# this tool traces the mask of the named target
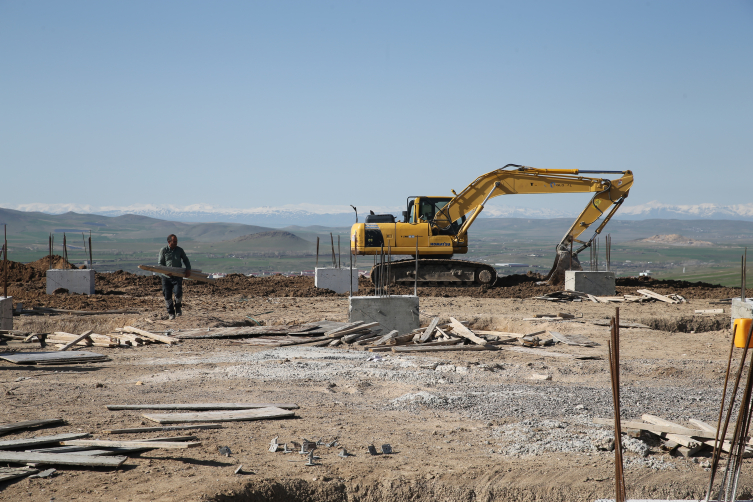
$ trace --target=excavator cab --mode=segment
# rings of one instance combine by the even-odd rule
[[[450,197],[433,197],[422,196],[418,197],[408,197],[407,210],[403,212],[403,218],[405,223],[432,223],[432,235],[448,235],[455,236],[466,219],[465,215],[448,225],[449,219],[442,209],[453,199]]]

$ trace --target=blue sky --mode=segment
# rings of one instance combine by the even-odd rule
[[[511,162],[545,168],[632,169],[637,179],[628,202],[634,205],[656,200],[672,204],[742,204],[752,202],[753,110],[753,1],[683,1],[381,2],[189,2],[21,2],[0,1],[0,160],[3,176],[0,204],[75,203],[105,205],[202,203],[233,207],[277,206],[299,204],[401,206],[409,194],[443,195],[463,188],[477,176]],[[568,196],[525,196],[505,204],[578,210],[582,205]]]

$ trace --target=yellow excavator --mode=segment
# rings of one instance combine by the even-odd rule
[[[564,271],[568,269],[581,270],[577,255],[590,246],[627,197],[633,182],[632,171],[597,171],[553,169],[541,169],[514,164],[509,164],[501,168],[480,176],[458,194],[452,189],[453,196],[412,196],[407,199],[407,210],[403,212],[403,221],[397,221],[392,214],[370,214],[365,217],[365,222],[353,224],[350,234],[351,253],[357,255],[375,255],[381,257],[370,272],[373,284],[400,284],[411,285],[415,282],[424,286],[459,285],[492,286],[498,277],[495,269],[489,264],[452,259],[453,255],[468,253],[468,230],[481,213],[488,200],[497,196],[515,194],[594,193],[593,197],[557,245],[555,263],[544,280],[550,284],[560,284],[564,279]],[[604,215],[603,220],[588,241],[578,240],[579,236]],[[614,180],[587,176],[582,174],[621,174]],[[392,261],[394,255],[410,255],[412,259]],[[573,243],[581,246],[572,252]]]

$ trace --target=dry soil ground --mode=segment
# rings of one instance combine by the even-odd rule
[[[516,500],[578,501],[613,496],[613,453],[599,449],[612,434],[609,428],[593,425],[590,419],[613,414],[606,349],[609,329],[589,322],[614,315],[614,305],[582,303],[551,304],[527,298],[542,291],[524,282],[525,294],[503,287],[485,291],[445,288],[438,292],[420,291],[422,322],[436,315],[470,321],[475,328],[522,332],[551,328],[564,333],[580,333],[601,345],[591,348],[557,345],[529,355],[508,350],[417,355],[377,354],[341,348],[288,347],[270,348],[232,345],[228,340],[188,340],[174,346],[155,345],[133,348],[96,348],[111,362],[59,367],[16,366],[0,361],[0,423],[50,417],[66,418],[68,426],[9,435],[5,439],[81,430],[105,439],[104,429],[153,425],[135,411],[107,411],[105,404],[188,402],[295,402],[300,406],[295,419],[228,423],[221,429],[192,431],[204,444],[189,450],[154,450],[128,459],[120,470],[60,468],[51,479],[25,479],[0,485],[0,500],[60,501],[65,500],[219,500],[425,501]],[[32,331],[96,329],[97,333],[128,324],[154,330],[242,324],[249,316],[274,324],[347,319],[348,297],[314,290],[311,279],[225,279],[213,287],[190,283],[186,287],[186,315],[176,321],[164,321],[158,283],[154,278],[112,274],[98,277],[97,296],[45,295],[40,279],[13,283],[9,293],[28,306],[93,309],[136,308],[139,315],[15,317],[15,328]],[[711,318],[693,315],[694,309],[719,308],[711,299],[732,297],[732,290],[706,287],[678,289],[657,283],[647,286],[659,292],[677,292],[689,298],[688,304],[621,304],[621,320],[649,323],[662,329],[621,329],[623,418],[650,413],[685,424],[689,417],[715,422],[729,349],[728,314]],[[656,440],[626,440],[626,476],[629,497],[701,498],[708,478],[707,457],[684,459],[661,451]],[[302,455],[267,452],[269,441],[278,436],[281,443],[308,440],[337,441],[356,456],[339,458],[339,448],[319,447],[317,465],[308,468]],[[566,312],[580,316],[573,322],[528,322],[521,319],[546,312]],[[746,461],[741,478],[743,498],[750,498],[753,488],[750,459]],[[550,357],[547,352],[600,355],[601,360],[579,360]],[[393,455],[369,456],[366,446],[391,444]],[[229,446],[232,456],[219,455],[218,446]],[[551,380],[532,380],[533,375],[551,375]],[[625,286],[623,292],[635,292],[641,285]],[[115,439],[137,439],[132,435],[119,435]],[[233,474],[241,463],[245,474]]]

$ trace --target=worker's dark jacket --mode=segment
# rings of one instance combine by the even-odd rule
[[[191,269],[190,261],[188,259],[184,251],[180,246],[176,246],[175,249],[170,249],[170,246],[166,246],[160,250],[158,264],[165,266]],[[182,260],[184,266],[180,264]]]

